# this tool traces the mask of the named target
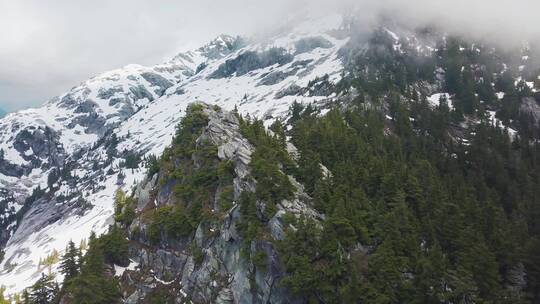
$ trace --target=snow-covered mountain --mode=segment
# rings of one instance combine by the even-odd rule
[[[4,209],[0,226],[5,229],[0,241],[3,245],[14,228],[13,221],[14,214],[21,208],[27,196],[37,187],[47,188],[47,179],[54,168],[57,172],[74,153],[79,153],[91,146],[121,124],[147,104],[163,96],[167,89],[195,74],[198,65],[204,62],[211,62],[232,52],[236,38],[223,35],[202,48],[184,54],[180,54],[168,62],[151,67],[132,65],[105,73],[88,80],[73,88],[68,92],[47,102],[43,107],[10,114],[0,122],[0,182],[4,199],[0,209]]]
[[[0,266],[0,285],[6,285],[8,293],[17,292],[32,284],[42,271],[47,270],[40,261],[63,250],[70,239],[77,243],[88,237],[91,231],[102,233],[112,221],[114,195],[119,187],[129,191],[146,176],[143,159],[151,155],[160,155],[171,140],[188,104],[197,100],[231,110],[236,107],[240,113],[257,116],[268,120],[285,115],[293,101],[306,102],[323,102],[333,97],[324,85],[338,82],[343,70],[340,50],[350,41],[349,32],[338,15],[320,19],[307,21],[286,32],[262,39],[250,41],[228,36],[221,36],[199,49],[179,54],[167,62],[150,67],[131,65],[99,75],[84,82],[40,107],[9,114],[0,121],[0,247],[3,253]]]
[[[240,165],[246,168],[252,149],[241,149],[248,140],[238,133],[239,124],[227,110],[237,109],[241,114],[260,117],[268,124],[286,115],[294,101],[325,106],[330,101],[349,106],[377,106],[389,127],[384,130],[392,134],[391,95],[381,88],[380,100],[372,100],[368,89],[383,82],[403,86],[401,99],[406,103],[412,100],[424,101],[433,108],[438,108],[444,100],[450,109],[462,108],[466,98],[482,112],[461,115],[451,126],[449,134],[457,142],[467,146],[474,130],[470,128],[485,120],[505,128],[512,137],[519,136],[517,120],[505,119],[505,105],[517,100],[514,113],[529,115],[531,125],[538,126],[540,119],[540,81],[537,59],[525,49],[514,58],[502,56],[490,47],[470,42],[461,42],[453,44],[455,56],[468,62],[458,61],[454,72],[466,69],[471,81],[485,90],[465,90],[473,95],[461,96],[448,89],[449,70],[448,37],[435,30],[411,31],[387,21],[375,29],[359,33],[353,22],[336,15],[301,22],[261,38],[246,39],[223,35],[195,50],[178,54],[168,61],[154,66],[129,65],[91,78],[38,108],[12,113],[0,120],[0,286],[6,286],[8,295],[17,292],[34,283],[43,271],[57,272],[58,260],[69,240],[82,244],[91,232],[102,233],[113,223],[114,203],[118,188],[135,195],[138,204],[154,203],[149,193],[158,180],[147,178],[145,160],[153,156],[159,157],[172,140],[189,104],[200,101],[211,120],[207,131],[201,136],[214,139],[215,147],[233,141],[235,148],[222,159],[240,158]],[[527,95],[505,98],[504,83],[512,83]],[[201,278],[217,269],[208,258],[205,270],[181,279],[185,281],[202,274]],[[220,257],[221,242],[213,247],[213,257]],[[423,67],[427,72],[420,70],[408,75],[407,68]],[[243,279],[234,282],[243,285],[246,271],[237,271]],[[114,267],[118,274],[133,267],[130,263],[127,268]],[[221,240],[227,239],[228,229],[224,229]],[[160,268],[150,263],[146,264],[147,269]],[[140,283],[153,276],[139,277]],[[353,80],[366,82],[354,86]]]

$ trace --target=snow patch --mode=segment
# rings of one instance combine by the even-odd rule
[[[427,98],[428,102],[434,107],[438,107],[440,104],[441,97],[445,98],[447,102],[449,109],[452,110],[454,109],[453,103],[451,97],[451,95],[447,93],[435,93]]]

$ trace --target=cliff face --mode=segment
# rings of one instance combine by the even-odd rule
[[[280,202],[272,212],[268,212],[268,204],[262,201],[253,201],[258,220],[262,222],[263,238],[248,240],[241,227],[248,221],[240,202],[247,193],[255,193],[257,185],[250,168],[251,157],[255,148],[241,133],[237,115],[203,104],[192,105],[186,116],[192,114],[194,107],[201,107],[208,121],[194,141],[194,149],[188,157],[172,157],[171,162],[175,168],[166,168],[162,159],[160,171],[140,184],[135,192],[137,217],[128,228],[131,241],[129,270],[116,269],[123,272],[121,279],[123,291],[128,303],[143,303],[157,297],[161,299],[175,299],[175,303],[182,303],[188,299],[195,303],[279,303],[296,302],[279,283],[283,271],[274,242],[284,238],[285,215],[306,216],[315,218],[320,216],[310,207],[310,199],[303,191],[303,187],[292,178],[288,177],[294,188],[294,193],[291,198]],[[228,164],[229,178],[220,176],[219,181],[208,187],[202,208],[204,216],[191,233],[175,235],[165,226],[161,227],[159,241],[152,240],[152,230],[160,219],[152,215],[159,214],[159,210],[182,207],[184,211],[192,207],[189,198],[181,198],[179,191],[185,183],[186,175],[198,176],[200,172],[208,169],[208,164]],[[167,170],[177,171],[181,167],[185,176],[172,176]],[[200,151],[210,149],[216,152],[210,156],[202,156]]]

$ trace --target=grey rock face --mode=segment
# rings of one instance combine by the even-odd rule
[[[142,73],[141,76],[153,86],[156,87],[155,92],[157,95],[162,96],[166,89],[167,89],[173,85],[171,82],[159,74],[147,72],[146,73]]]
[[[58,134],[50,128],[44,127],[24,129],[14,135],[12,143],[14,148],[25,162],[22,164],[14,164],[5,159],[3,153],[0,151],[0,173],[6,176],[18,178],[18,182],[12,185],[8,182],[0,181],[0,250],[4,247],[10,238],[15,238],[15,234],[17,215],[15,206],[25,204],[25,199],[29,200],[30,193],[27,195],[23,192],[29,183],[22,178],[31,173],[36,167],[46,171],[63,165],[66,157],[66,153],[60,143]],[[32,226],[28,226],[28,231],[23,237],[36,230],[32,230]],[[50,217],[47,221],[55,218],[54,213],[49,213]],[[25,210],[26,207],[20,210]]]
[[[199,49],[205,54],[207,58],[212,59],[219,59],[227,55],[243,46],[243,40],[239,37],[235,37],[227,35],[221,35],[215,39],[207,45]]]
[[[507,288],[518,298],[522,296],[527,284],[526,274],[524,264],[520,263],[511,268],[509,271],[509,279],[507,284]]]
[[[24,160],[30,161],[33,156],[40,158],[50,157],[50,162],[54,165],[59,165],[62,161],[62,155],[59,155],[63,152],[56,143],[58,137],[49,127],[44,129],[37,129],[33,131],[24,130],[17,134],[14,142],[14,146],[17,151],[24,153],[27,158]],[[30,151],[32,153],[25,153],[26,151]]]
[[[21,156],[28,164],[16,165],[10,163],[1,156],[0,159],[0,173],[9,176],[20,177],[25,174],[29,174],[33,168],[39,168],[46,169],[61,165],[66,157],[65,151],[59,141],[58,135],[51,128],[40,128],[31,130],[23,130],[16,134],[13,141],[13,147],[19,152]]]
[[[24,220],[20,224],[17,229],[17,230],[9,240],[10,244],[22,242],[31,234],[35,231],[39,231],[43,228],[56,222],[61,219],[63,215],[75,212],[78,210],[78,206],[74,204],[60,204],[55,201],[50,202],[48,197],[43,197],[33,202],[29,210],[25,214]],[[43,238],[41,241],[46,242],[49,240]],[[9,258],[16,258],[16,256],[12,256]]]
[[[139,184],[136,190],[135,196],[138,197],[137,206],[137,211],[142,211],[150,202],[151,196],[151,192],[152,190],[156,185],[158,175],[156,173],[150,180],[146,180]]]
[[[284,97],[287,96],[292,96],[303,95],[308,90],[305,88],[303,88],[297,85],[294,84],[276,93],[275,98],[279,99]]]
[[[319,36],[320,37],[310,37],[301,39],[295,42],[296,53],[298,54],[302,53],[309,52],[317,48],[330,48],[334,45],[331,42],[324,38]]]
[[[76,98],[71,94],[65,94],[60,100],[59,104],[65,107],[72,107],[78,104],[78,102]]]
[[[154,98],[153,96],[144,86],[140,85],[137,87],[130,87],[130,91],[137,100],[140,99],[146,98],[151,101],[155,99]]]
[[[286,72],[278,71],[272,72],[265,76],[259,83],[259,85],[273,85],[278,83],[284,80],[288,77],[296,74],[297,70],[293,68],[293,70]]]
[[[536,99],[531,97],[526,97],[525,99],[524,97],[520,106],[520,111],[521,113],[526,115],[530,115],[534,121],[535,125],[538,126],[540,125],[540,106]]]
[[[15,200],[12,194],[6,189],[0,189],[0,216],[0,233],[0,248],[5,245],[11,235],[12,229],[8,228],[10,223],[15,220],[16,213],[15,208]]]
[[[235,59],[230,59],[218,67],[216,71],[210,75],[210,78],[222,78],[229,77],[235,74],[238,76],[244,75],[251,71],[271,66],[275,64],[282,65],[289,63],[294,59],[294,56],[288,53],[283,48],[273,48],[263,52],[247,51],[238,55]]]
[[[108,128],[104,125],[106,124],[106,119],[100,116],[96,112],[91,112],[86,115],[82,115],[75,117],[72,121],[67,127],[73,129],[79,125],[85,127],[85,133],[90,134],[96,134],[103,135]]]
[[[103,88],[98,91],[97,97],[103,99],[109,99],[118,93],[123,93],[123,88],[120,86],[116,87],[114,87],[106,89]]]
[[[20,177],[24,174],[25,170],[24,168],[11,163],[2,158],[0,158],[0,173],[1,173],[7,176],[14,177]]]
[[[87,99],[77,105],[74,111],[76,113],[94,113],[96,108],[97,108],[97,104],[91,100],[89,99]]]
[[[214,60],[222,58],[231,53],[237,50],[244,45],[243,40],[239,37],[235,37],[227,35],[221,35],[206,45],[199,48],[198,51],[210,60]],[[191,58],[185,54],[181,53],[173,58],[173,61],[180,59],[188,62],[192,62]]]
[[[178,288],[177,299],[179,303],[187,297],[194,303],[295,303],[294,298],[278,283],[284,275],[279,256],[272,241],[256,240],[251,242],[249,248],[250,254],[263,251],[266,258],[264,269],[258,269],[242,251],[246,242],[238,231],[237,226],[242,219],[239,206],[235,202],[232,207],[217,224],[200,223],[192,240],[183,240],[171,241],[164,249],[145,245],[133,246],[131,255],[133,260],[138,262],[140,267],[139,273],[145,273],[141,277],[134,279],[135,273],[126,270],[122,278],[122,286],[131,293],[126,296],[129,303],[140,303],[155,287],[164,286]],[[255,192],[256,181],[252,178],[249,166],[254,147],[240,132],[238,119],[234,114],[204,105],[204,110],[209,119],[208,125],[195,143],[211,143],[218,147],[218,158],[232,162],[236,175],[234,179],[234,196],[236,201],[243,191]],[[303,192],[303,187],[291,178],[297,190],[294,200],[284,201],[278,205],[278,211],[266,225],[272,239],[279,240],[285,237],[282,216],[288,212],[298,215],[305,215],[311,217],[320,217],[309,205],[310,198]],[[170,201],[167,196],[173,195],[168,184],[157,186],[159,204]],[[139,197],[139,205],[144,206],[147,202],[146,196],[150,185],[156,181],[150,181],[135,190]],[[202,251],[202,259],[197,263],[189,244],[195,244]],[[143,224],[137,223],[141,232],[147,231]]]

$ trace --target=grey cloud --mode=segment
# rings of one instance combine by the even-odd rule
[[[74,0],[43,1],[39,0],[0,0],[0,107],[12,110],[42,103],[49,98],[100,72],[132,63],[151,64],[160,62],[172,56],[177,52],[195,47],[222,33],[250,35],[271,29],[294,17],[300,18],[307,10],[311,14],[324,14],[332,10],[351,12],[350,7],[354,6],[359,17],[367,26],[383,13],[398,17],[401,21],[413,26],[430,22],[439,25],[446,30],[482,38],[488,38],[503,45],[514,45],[524,40],[539,40],[540,22],[536,15],[540,8],[540,1],[528,0],[408,0],[275,0],[271,1],[251,0],[230,0],[226,1],[206,0],[151,0],[96,0],[92,1]]]

